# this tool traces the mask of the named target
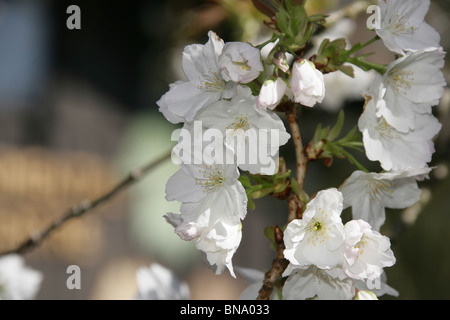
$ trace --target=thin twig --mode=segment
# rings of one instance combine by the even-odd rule
[[[143,166],[130,172],[128,176],[110,190],[93,201],[85,200],[81,202],[69,209],[59,218],[55,220],[48,226],[40,232],[31,235],[19,245],[16,248],[0,253],[0,256],[14,253],[19,254],[23,254],[30,251],[38,246],[54,231],[60,228],[68,221],[81,216],[93,210],[102,204],[105,203],[135,183],[139,181],[148,173],[156,167],[167,160],[172,156],[170,152]]]
[[[295,150],[296,160],[296,177],[299,184],[302,189],[304,182],[306,173],[307,165],[307,159],[305,155],[299,126],[298,121],[298,106],[292,103],[286,113],[288,122],[289,122],[290,128]]]

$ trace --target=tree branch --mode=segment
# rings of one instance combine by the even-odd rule
[[[167,160],[171,157],[171,152],[170,152],[139,168],[134,170],[128,174],[128,176],[110,190],[98,198],[92,201],[86,200],[82,201],[65,212],[60,218],[55,220],[47,227],[40,232],[31,235],[19,245],[16,248],[0,253],[0,256],[14,253],[19,254],[23,254],[30,251],[40,245],[51,233],[59,228],[73,218],[80,217],[88,212],[92,211],[100,205],[105,203],[116,196],[121,192],[140,180],[148,173],[156,167]]]
[[[277,254],[275,259],[273,260],[271,269],[265,274],[265,278],[263,282],[263,285],[259,292],[258,300],[269,300],[270,296],[272,293],[276,282],[282,274],[287,267],[290,262],[284,258],[283,252],[285,248],[283,237],[283,232],[279,226],[275,226],[274,233],[275,237],[275,241],[277,244]]]
[[[303,145],[298,122],[298,106],[291,102],[289,108],[286,113],[288,122],[289,122],[292,137],[295,149],[296,161],[296,170],[297,168],[296,177],[298,182],[301,188],[303,188],[306,173],[307,165],[307,158],[305,157]]]
[[[273,261],[271,269],[266,272],[262,288],[261,287],[257,300],[268,300],[273,291],[276,282],[282,275],[290,262],[284,258],[283,252],[285,248],[283,238],[282,230],[277,226],[275,228],[275,238],[277,245],[277,253],[276,257]],[[308,161],[305,155],[300,130],[298,123],[298,106],[292,102],[288,102],[286,113],[287,119],[289,123],[292,137],[294,143],[296,159],[296,179],[298,182],[301,189],[303,189],[307,166]],[[295,193],[291,191],[291,193],[287,199],[289,212],[288,217],[288,223],[295,219],[301,218],[306,205],[297,197]]]

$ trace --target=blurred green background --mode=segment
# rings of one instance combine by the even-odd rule
[[[0,0],[0,250],[12,247],[29,234],[42,228],[78,201],[99,196],[132,170],[169,151],[173,145],[170,135],[178,126],[172,125],[159,113],[155,102],[168,90],[169,83],[182,79],[181,54],[185,45],[206,42],[208,30],[213,30],[226,41],[248,41],[258,45],[271,32],[262,22],[268,19],[257,11],[250,0],[216,0],[124,1]],[[28,264],[44,273],[44,280],[37,299],[133,299],[136,290],[135,273],[139,266],[157,262],[171,269],[190,286],[193,299],[237,299],[246,285],[243,278],[233,279],[227,274],[216,276],[205,265],[191,243],[181,241],[162,217],[167,212],[178,212],[179,204],[164,200],[165,182],[178,168],[168,161],[115,200],[79,220],[71,222],[25,257]],[[450,141],[449,118],[450,96],[448,91],[434,111],[444,127],[436,141],[436,152],[431,165],[437,167],[429,179],[419,185],[424,189],[422,202],[406,210],[389,210],[382,233],[390,237],[397,262],[395,266],[386,270],[389,284],[400,292],[398,299],[449,299],[450,271],[450,190],[449,162]],[[262,231],[266,226],[286,223],[287,205],[273,198],[264,198],[256,202],[256,209],[249,212],[243,223],[243,240],[233,260],[234,265],[264,270],[269,267],[274,255]],[[362,110],[362,99],[357,96],[339,103],[332,100],[313,109],[301,109],[300,124],[305,144],[311,139],[317,124],[333,124],[341,107],[346,113],[345,131],[353,128]],[[324,188],[339,186],[355,169],[344,160],[336,160],[330,169],[321,162],[310,162],[305,184],[306,191],[312,194]],[[445,0],[433,0],[427,21],[442,34],[441,44],[447,52],[450,45],[447,35],[450,31],[450,3]],[[362,13],[355,20],[355,24],[342,30],[351,42],[368,40],[373,35],[364,27],[368,14]],[[334,11],[353,1],[311,0],[307,4],[310,13]],[[80,265],[82,272],[82,290],[67,290],[66,285],[66,267],[72,264]],[[66,8],[73,3],[81,8],[81,30],[68,30]],[[366,49],[377,53],[371,58],[386,64],[394,58],[378,43]],[[292,144],[287,144],[281,151],[289,166],[293,168]],[[363,154],[354,154],[366,167],[378,171],[377,163],[368,163]],[[345,80],[338,79],[333,82],[339,87]],[[448,80],[450,67],[443,69]]]

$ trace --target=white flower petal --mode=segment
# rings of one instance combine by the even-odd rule
[[[284,96],[287,88],[286,84],[281,78],[277,78],[275,81],[271,80],[266,80],[262,86],[259,95],[257,99],[257,106],[262,109],[268,109],[273,110],[277,106]]]
[[[178,280],[172,271],[156,263],[155,263],[147,267],[140,267],[136,273],[136,280],[138,287],[138,292],[136,298],[138,300],[187,300],[190,296],[190,292],[186,283]]]
[[[283,289],[283,300],[303,300],[307,299],[330,300],[351,300],[355,294],[355,288],[352,280],[348,278],[344,279],[334,278],[326,271],[313,266],[306,269],[298,269],[289,276],[285,282]]]
[[[312,63],[306,60],[302,60],[302,61],[294,63],[292,69],[292,75],[290,80],[290,84],[293,94],[295,102],[300,103],[305,106],[312,107],[317,103],[321,103],[325,96],[325,87],[323,75]]]
[[[195,183],[195,179],[183,169],[179,169],[173,176],[171,176],[168,180],[166,184],[166,199],[169,201],[192,202],[197,202],[201,200],[204,196],[203,189],[201,185]]]
[[[430,47],[439,47],[440,36],[436,31],[424,22],[425,15],[426,15],[430,5],[430,0],[411,0],[407,1],[391,0],[379,0],[378,4],[381,10],[380,14],[381,18],[381,28],[376,30],[377,33],[383,41],[387,48],[396,53],[401,54],[405,51],[410,50],[418,50]]]
[[[345,254],[345,258],[343,267],[347,275],[356,280],[379,278],[383,272],[383,268],[392,266],[396,261],[390,246],[389,238],[383,236],[376,231],[373,231],[368,223],[362,220],[353,220],[346,223],[345,228],[346,247]]]
[[[224,47],[221,55],[219,59],[219,66],[220,66],[223,78],[227,81],[232,81],[238,83],[248,83],[257,78],[264,69],[261,61],[259,49],[256,48],[247,43],[241,42],[227,42]]]
[[[344,242],[343,224],[340,216],[343,206],[343,199],[341,193],[336,189],[323,190],[319,192],[314,199],[309,202],[301,220],[296,219],[290,222],[287,227],[284,234],[284,239],[286,248],[284,251],[285,258],[289,260],[294,266],[303,267],[314,265],[322,269],[330,269],[335,267],[340,264],[343,258]]]
[[[415,129],[405,133],[398,131],[387,123],[383,117],[377,118],[375,111],[375,102],[370,98],[366,103],[365,109],[359,120],[358,126],[363,135],[363,141],[367,157],[373,161],[380,161],[382,168],[388,171],[393,170],[402,170],[410,168],[420,168],[427,167],[435,151],[432,139],[440,130],[442,126],[431,114],[416,114],[414,125]]]
[[[35,298],[41,286],[43,275],[40,271],[35,270],[25,265],[23,257],[16,254],[10,254],[0,258],[0,300],[29,300]]]

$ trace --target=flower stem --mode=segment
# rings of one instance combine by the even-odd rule
[[[373,43],[381,39],[380,38],[378,35],[375,35],[372,39],[363,44],[359,44],[359,43],[353,46],[347,53],[349,55],[350,55],[362,49],[367,47]]]

